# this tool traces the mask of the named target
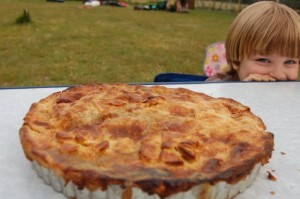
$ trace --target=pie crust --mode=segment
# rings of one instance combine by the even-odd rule
[[[191,198],[232,198],[247,188],[255,179],[261,166],[267,162],[271,156],[274,145],[274,137],[272,133],[266,132],[266,128],[262,120],[250,111],[250,108],[232,99],[226,98],[213,98],[203,93],[199,93],[181,88],[172,89],[161,86],[150,86],[119,84],[97,84],[76,86],[53,94],[33,104],[24,118],[24,122],[20,130],[20,139],[25,155],[32,163],[34,168],[45,183],[50,185],[57,191],[61,192],[68,197],[96,199],[106,198],[121,199],[134,198],[167,198],[172,199]]]

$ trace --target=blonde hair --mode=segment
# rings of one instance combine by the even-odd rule
[[[228,63],[232,71],[232,65],[234,64],[238,66],[244,58],[254,54],[268,55],[273,53],[277,53],[284,56],[295,58],[300,58],[300,16],[293,10],[287,6],[270,1],[261,1],[253,4],[245,8],[234,20],[229,28],[225,41],[226,57]]]

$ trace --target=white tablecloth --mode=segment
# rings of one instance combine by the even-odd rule
[[[261,199],[265,198],[278,199],[295,199],[300,197],[300,106],[300,82],[288,82],[262,83],[254,82],[252,83],[216,83],[194,84],[171,84],[165,86],[172,87],[184,87],[195,91],[202,92],[214,97],[228,97],[240,102],[250,107],[253,113],[261,117],[267,127],[267,130],[274,133],[275,137],[275,147],[272,158],[268,164],[264,166],[255,182],[243,193],[236,198],[241,199],[256,198]],[[0,142],[0,199],[65,199],[63,195],[54,191],[50,186],[44,184],[31,167],[30,163],[25,157],[22,149],[20,143],[18,131],[22,124],[24,116],[33,102],[36,102],[54,92],[64,90],[66,87],[54,87],[50,88],[34,88],[0,89],[0,131],[1,135]],[[276,181],[267,180],[267,171],[272,172],[277,179]]]

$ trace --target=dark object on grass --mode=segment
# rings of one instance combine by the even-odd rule
[[[123,1],[113,0],[102,0],[101,3],[101,5],[107,5],[121,7],[128,7],[128,4],[127,3]]]
[[[151,3],[144,5],[138,5],[134,6],[134,10],[166,10],[166,6],[167,2],[166,0],[159,0],[155,3]]]
[[[65,1],[63,0],[47,0],[45,1],[52,2],[56,2],[63,3]]]
[[[26,24],[31,23],[31,18],[29,12],[29,10],[28,9],[24,9],[23,14],[16,19],[16,24]]]

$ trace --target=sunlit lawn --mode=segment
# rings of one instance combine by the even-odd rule
[[[198,74],[202,73],[202,66],[205,49],[210,43],[224,39],[228,27],[237,13],[202,10],[194,10],[187,14],[174,13],[163,11],[135,11],[132,6],[126,8],[103,6],[90,9],[81,9],[81,1],[65,1],[65,3],[53,3],[42,0],[0,0],[0,86],[26,86],[49,85],[64,85],[99,82],[151,82],[156,74],[162,72],[178,72]],[[32,20],[32,24],[18,25],[14,22],[22,13],[24,8],[28,9]]]

